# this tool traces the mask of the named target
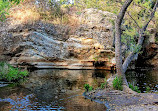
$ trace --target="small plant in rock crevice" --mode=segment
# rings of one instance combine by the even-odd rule
[[[138,86],[135,86],[131,84],[129,84],[129,88],[130,88],[134,91],[140,93],[142,92],[140,91]]]
[[[88,84],[84,84],[85,93],[86,92],[94,90],[93,89],[93,87]]]
[[[101,83],[101,84],[100,88],[103,89],[104,89],[106,84],[105,83]]]
[[[118,77],[116,76],[113,81],[112,84],[113,82],[113,88],[117,90],[121,90],[122,92],[123,88],[122,84],[123,85],[122,77]]]
[[[151,89],[148,85],[146,88],[146,93],[150,93],[151,91]]]
[[[93,87],[91,85],[89,88],[89,91],[92,91],[93,89]]]
[[[105,77],[104,82],[103,84],[102,82],[100,88],[103,89],[107,87],[107,82]]]

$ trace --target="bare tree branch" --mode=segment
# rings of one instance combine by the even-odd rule
[[[153,18],[155,14],[157,6],[158,6],[158,0],[156,0],[156,2],[154,6],[153,10],[150,16],[151,17],[144,27],[143,26],[143,31],[145,31],[148,25]]]
[[[127,13],[135,23],[139,29],[141,29],[137,22],[136,21],[132,16],[132,14],[131,16],[129,12],[127,12]]]

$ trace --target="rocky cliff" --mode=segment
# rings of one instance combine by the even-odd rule
[[[21,66],[19,67],[25,66],[37,68],[57,68],[80,69],[109,69],[115,62],[114,57],[113,46],[112,48],[113,42],[112,23],[109,21],[115,19],[115,15],[111,13],[103,11],[99,11],[95,9],[87,9],[82,11],[80,15],[72,15],[77,16],[79,25],[74,29],[73,29],[67,25],[56,25],[44,22],[40,20],[36,21],[33,23],[28,23],[16,24],[15,20],[10,19],[3,23],[1,23],[0,36],[0,50],[1,60],[9,61],[11,64]],[[14,21],[14,24],[10,23]],[[74,30],[72,34],[72,30]]]

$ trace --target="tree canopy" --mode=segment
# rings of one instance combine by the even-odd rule
[[[123,5],[121,9],[119,15],[118,13],[117,18],[115,24],[115,28],[116,34],[115,39],[116,37],[115,44],[115,49],[116,63],[116,67],[118,75],[123,77],[124,85],[127,86],[128,86],[128,84],[124,73],[126,72],[128,66],[135,57],[137,57],[138,54],[141,49],[141,47],[143,44],[145,33],[149,24],[153,18],[157,9],[158,4],[158,0],[157,0],[154,2],[154,6],[150,5],[150,2],[147,0],[145,2],[142,0],[136,0],[139,1],[138,4],[135,4],[133,1],[135,0],[126,0]],[[125,59],[123,63],[122,62],[122,45],[121,40],[122,30],[121,28],[124,16],[125,16],[126,12],[129,14],[127,8],[130,7],[130,6],[133,2],[135,6],[139,5],[139,2],[144,2],[145,6],[147,6],[148,7],[144,7],[146,10],[144,10],[145,12],[149,7],[150,10],[147,11],[149,13],[144,13],[144,12],[141,14],[140,12],[133,18],[130,14],[130,19],[131,17],[133,21],[135,25],[136,23],[137,29],[133,24],[131,25],[130,23],[126,24],[129,25],[126,29],[126,30],[131,29],[132,26],[134,27],[137,32],[137,33],[134,34],[138,34],[137,41],[136,43],[135,41],[135,50],[131,50],[128,55],[126,59]],[[137,20],[141,19],[142,25],[142,27]],[[140,13],[141,15],[139,15]],[[146,4],[147,2],[147,5]]]

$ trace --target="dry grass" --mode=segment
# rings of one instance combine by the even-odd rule
[[[78,26],[79,25],[79,21],[77,17],[71,13],[74,13],[72,9],[70,13],[68,10],[69,9],[61,9],[60,11],[62,12],[56,12],[56,10],[48,11],[42,11],[44,12],[41,11],[40,13],[41,19],[47,21],[48,23],[48,21],[54,24],[61,24],[68,25],[74,27]]]
[[[8,18],[12,18],[14,23],[15,22],[17,22],[12,24],[19,24],[28,23],[32,22],[31,23],[36,21],[40,19],[40,15],[36,9],[37,8],[33,5],[34,1],[35,0],[24,0],[24,2],[21,2],[19,5],[15,6],[12,8],[11,9],[9,13]]]
[[[21,9],[15,10],[10,13],[9,17],[10,17],[19,22],[20,23],[25,23],[32,22],[36,21],[40,19],[40,14],[36,12],[32,7],[32,9],[22,8]]]
[[[60,10],[61,12],[56,11],[55,9],[49,10],[42,9],[41,7],[45,7],[41,5],[38,6],[40,6],[38,9],[36,5],[35,7],[35,3],[34,0],[25,0],[24,2],[20,3],[20,5],[13,7],[10,11],[8,17],[13,19],[12,23],[11,24],[15,25],[19,24],[34,23],[37,21],[41,20],[42,21],[47,23],[60,25],[61,24],[67,25],[73,28],[72,29],[71,31],[74,32],[76,28],[79,24],[78,18],[76,16],[72,16],[72,14],[68,9],[64,8]],[[74,11],[72,10],[71,10],[72,12]]]

